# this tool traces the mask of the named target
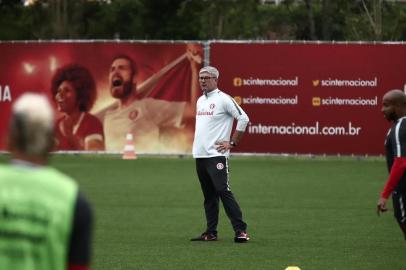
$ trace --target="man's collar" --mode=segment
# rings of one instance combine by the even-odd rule
[[[215,89],[214,89],[208,92],[206,91],[205,90],[204,94],[206,97],[206,98],[210,96],[214,93],[220,90],[217,88]]]

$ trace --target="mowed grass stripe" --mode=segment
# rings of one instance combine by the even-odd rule
[[[290,265],[298,265],[302,270],[361,269],[406,269],[405,253],[406,243],[403,239],[391,212],[378,218],[375,211],[376,201],[387,176],[384,159],[378,158],[359,159],[347,158],[232,157],[230,162],[231,176],[231,187],[242,208],[252,240],[246,244],[235,244],[230,223],[221,208],[219,231],[219,241],[212,243],[189,242],[190,238],[199,234],[205,229],[205,223],[201,190],[195,173],[194,160],[190,158],[153,158],[141,157],[134,161],[124,161],[114,157],[79,156],[54,156],[51,161],[53,165],[75,178],[94,207],[96,218],[93,259],[93,269],[284,269]]]

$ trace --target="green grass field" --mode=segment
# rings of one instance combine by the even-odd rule
[[[242,208],[251,238],[249,243],[239,244],[233,243],[233,230],[222,208],[219,229],[219,242],[189,242],[190,238],[199,234],[206,228],[202,203],[203,199],[194,168],[194,160],[190,158],[163,158],[141,157],[134,161],[126,161],[109,156],[54,156],[50,163],[75,178],[93,205],[96,218],[94,238],[93,269],[256,269],[284,270],[288,266],[295,265],[304,270],[357,270],[366,269],[406,270],[405,250],[406,244],[396,223],[392,211],[378,218],[375,211],[375,205],[387,175],[384,160],[379,158],[358,159],[346,158],[232,157],[230,165],[231,173],[231,187]]]

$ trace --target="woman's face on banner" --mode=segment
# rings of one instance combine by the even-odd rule
[[[58,111],[63,112],[69,114],[73,112],[74,110],[78,109],[77,106],[77,96],[76,91],[72,83],[68,81],[63,81],[59,86],[57,90],[57,92],[55,96],[55,100],[57,104],[57,107]]]

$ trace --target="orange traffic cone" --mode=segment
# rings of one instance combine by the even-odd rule
[[[127,133],[126,138],[126,142],[123,153],[122,158],[123,159],[134,159],[138,158],[136,156],[134,144],[133,139],[133,134],[131,133]]]

